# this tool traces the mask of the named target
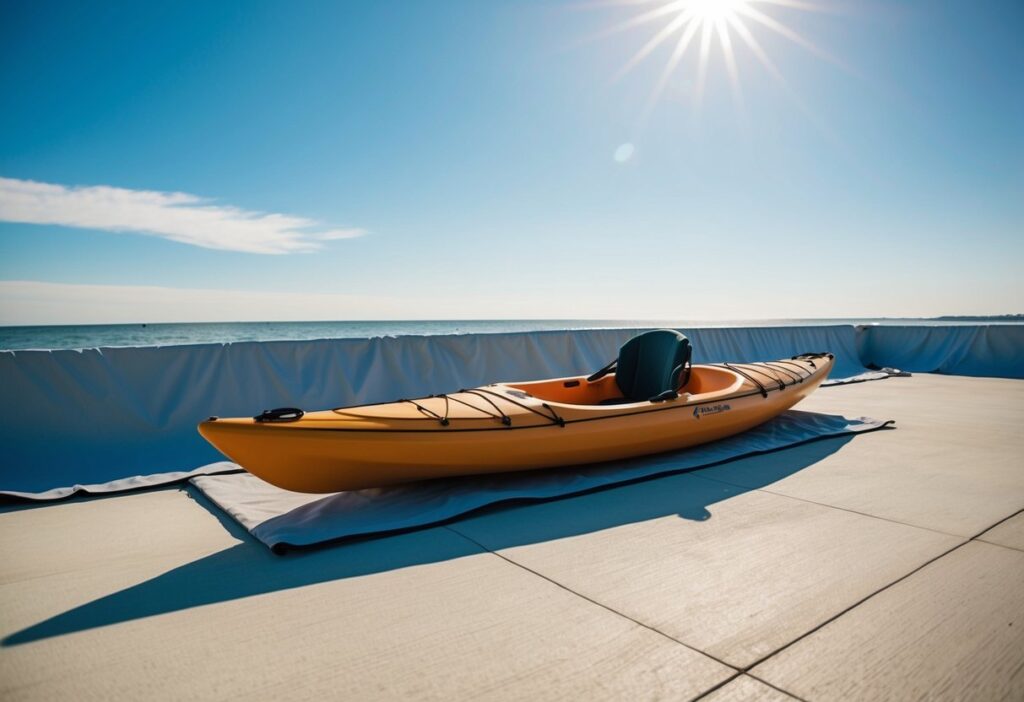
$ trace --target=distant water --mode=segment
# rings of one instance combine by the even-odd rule
[[[830,324],[883,324],[950,325],[986,323],[1023,323],[1024,317],[1015,315],[998,317],[907,319],[888,318],[870,319],[738,320],[719,322],[684,320],[488,320],[285,322],[190,323],[58,326],[0,326],[0,350],[49,349],[71,349],[100,347],[155,346],[278,340],[304,340],[338,338],[364,338],[409,335],[429,335],[600,328],[643,328],[662,327],[691,328],[722,326],[800,326]]]

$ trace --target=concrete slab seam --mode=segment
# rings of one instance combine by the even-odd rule
[[[757,660],[741,671],[745,673],[818,631],[839,618],[852,611],[875,596],[889,589],[957,550],[974,541],[980,541],[979,537],[995,527],[1024,512],[1024,508],[1004,518],[953,547],[931,558],[902,576],[869,594],[782,646]],[[982,542],[987,545],[999,547],[999,545]]]
[[[611,607],[578,592],[552,578],[515,561],[504,555],[488,548],[484,545],[449,525],[442,526],[487,552],[492,554],[512,565],[522,569],[560,588],[605,610],[624,618],[637,625],[653,632],[673,642],[713,660],[733,671],[742,672],[734,666],[686,643],[654,627],[618,611]]]
[[[920,529],[955,538],[970,538],[963,535],[950,533],[931,528],[905,522],[848,508],[816,501],[805,498],[774,491],[764,488],[754,488],[718,478],[699,475],[699,472],[694,472],[694,477],[747,490],[766,493],[775,496],[791,499],[818,506],[846,512],[903,526]]]

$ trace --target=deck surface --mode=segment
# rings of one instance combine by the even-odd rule
[[[919,375],[818,390],[799,409],[896,420],[898,429],[821,441],[763,456],[555,502],[503,509],[435,528],[278,558],[188,490],[177,488],[31,507],[10,504],[0,510],[0,698],[11,699],[609,699],[793,700],[881,699],[1024,700],[1024,381]]]

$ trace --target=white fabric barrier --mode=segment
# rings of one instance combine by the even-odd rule
[[[689,449],[640,458],[580,467],[426,481],[394,487],[320,495],[290,492],[271,485],[248,473],[196,477],[191,480],[207,497],[265,545],[278,552],[292,546],[310,546],[346,538],[422,527],[452,519],[486,506],[512,502],[549,500],[667,474],[690,471],[746,456],[767,453],[824,438],[856,434],[880,429],[892,423],[866,418],[848,419],[841,416],[790,410],[760,427],[730,438]]]
[[[988,377],[1024,378],[1024,325],[978,325],[974,326],[874,326],[861,328],[858,340],[859,351],[862,361],[867,365],[878,367],[895,367],[905,371]]]
[[[639,330],[612,329],[285,342],[253,342],[183,346],[0,352],[0,386],[5,390],[0,414],[0,493],[33,499],[58,499],[77,491],[108,492],[171,482],[196,474],[224,471],[232,466],[196,433],[196,424],[208,416],[247,416],[272,407],[293,406],[310,410],[420,396],[505,380],[525,380],[593,372],[616,356],[618,347]],[[868,377],[857,356],[854,327],[847,326],[681,329],[693,341],[696,362],[769,360],[807,352],[829,351],[837,355],[833,378]]]

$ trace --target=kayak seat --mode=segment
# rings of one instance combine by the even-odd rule
[[[623,398],[610,398],[600,404],[616,404],[647,401],[662,401],[676,397],[680,388],[689,381],[692,350],[689,340],[682,334],[674,330],[663,329],[643,333],[627,341],[620,349],[617,359],[589,377],[588,382],[594,382],[614,370],[616,384]]]

